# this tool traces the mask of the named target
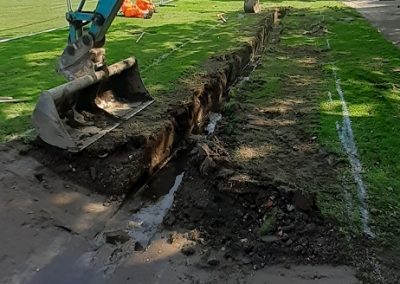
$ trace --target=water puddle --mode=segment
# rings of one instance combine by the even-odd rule
[[[128,231],[129,236],[131,237],[143,247],[147,247],[153,237],[156,233],[165,216],[172,205],[174,200],[174,194],[178,189],[181,183],[184,176],[184,172],[176,176],[174,184],[170,190],[169,193],[159,198],[159,200],[155,203],[142,208],[141,210],[132,216],[130,223],[131,227]]]
[[[142,191],[139,198],[141,198],[144,202],[144,206],[137,212],[131,216],[129,223],[128,235],[132,238],[144,248],[147,247],[156,233],[165,216],[172,205],[174,200],[174,195],[181,185],[184,175],[184,171],[188,157],[188,150],[181,150],[170,162],[151,178]]]
[[[219,113],[215,113],[211,112],[209,115],[209,123],[206,128],[205,131],[209,134],[210,134],[214,133],[215,129],[216,126],[218,122],[222,119],[222,115]]]

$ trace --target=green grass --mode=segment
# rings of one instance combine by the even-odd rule
[[[370,213],[370,226],[382,243],[400,248],[400,228],[397,224],[400,217],[400,70],[400,50],[386,40],[359,14],[339,2],[323,1],[269,1],[270,5],[281,5],[294,7],[292,15],[285,20],[286,31],[283,41],[287,46],[299,46],[310,45],[326,51],[326,39],[330,40],[331,50],[324,52],[324,86],[321,90],[319,136],[319,142],[340,155],[345,156],[339,141],[335,124],[342,121],[342,109],[333,78],[332,62],[334,63],[349,109],[356,142],[364,171],[363,177],[367,187]],[[352,225],[356,232],[361,232],[358,196],[350,170],[341,173],[345,188],[349,191],[349,197],[354,201],[351,208],[346,207],[346,196],[333,194],[320,193],[320,204],[324,213],[336,219],[344,226]],[[304,36],[303,32],[309,26],[322,21],[329,31],[321,37]],[[306,26],[296,32],[296,25],[305,22]],[[332,92],[333,102],[328,99],[328,91]],[[294,63],[289,68],[296,68]]]
[[[17,0],[12,0],[8,1],[0,1],[0,38],[8,38],[25,35],[31,33],[39,32],[44,30],[63,27],[67,25],[65,18],[65,13],[67,8],[65,0],[54,0],[50,1],[42,0],[27,0],[23,1]],[[88,0],[85,7],[88,9],[92,9],[97,1],[93,0]],[[77,7],[79,0],[72,0],[73,7]]]
[[[220,1],[204,0],[200,2],[193,0],[182,0],[174,2],[177,7],[161,7],[151,20],[135,19],[117,17],[107,35],[107,61],[112,63],[133,55],[138,58],[144,80],[152,95],[156,97],[161,93],[165,93],[175,87],[178,79],[189,72],[194,72],[204,60],[213,54],[223,52],[245,40],[252,33],[252,28],[260,19],[262,15],[247,15],[242,18],[237,16],[242,13],[243,1]],[[58,57],[65,45],[67,34],[65,30],[61,30],[0,44],[0,96],[31,97],[32,101],[27,103],[0,105],[0,141],[6,141],[26,131],[30,126],[30,116],[36,101],[41,91],[51,88],[63,82],[63,78],[55,73]],[[223,11],[228,19],[227,24],[220,24],[216,15]],[[135,43],[141,30],[147,32],[139,43]],[[161,57],[166,53],[170,55],[165,58]],[[159,64],[154,63],[163,58]]]
[[[320,56],[323,60],[323,72],[317,80],[323,81],[316,87],[320,94],[320,116],[317,128],[319,143],[340,157],[347,159],[338,138],[336,123],[342,121],[342,108],[336,88],[332,67],[334,63],[337,75],[341,79],[341,84],[349,110],[356,142],[363,167],[363,178],[367,187],[370,218],[370,227],[382,244],[400,248],[400,228],[397,224],[400,217],[400,66],[400,50],[382,37],[360,14],[338,2],[330,1],[270,1],[268,6],[291,6],[291,11],[284,21],[284,32],[282,36],[282,44],[287,47],[300,49],[309,46],[321,51]],[[320,192],[318,196],[319,206],[325,215],[336,220],[342,230],[353,235],[360,235],[362,231],[359,200],[349,163],[340,174],[343,191],[333,192]],[[273,98],[277,94],[283,91],[281,81],[288,74],[302,71],[295,56],[282,55],[274,58],[267,58],[264,64],[270,68],[266,73],[268,84],[263,93],[270,93],[268,97],[257,97],[259,93],[255,92],[251,100],[255,102]],[[322,22],[329,32],[321,36],[309,36],[304,34],[312,25]],[[332,93],[333,101],[329,102],[328,91]],[[327,49],[327,38],[332,49]],[[307,72],[304,77],[311,76]],[[349,198],[352,202],[348,205]]]
[[[332,46],[331,61],[335,63],[350,111],[353,129],[362,162],[364,166],[364,176],[367,183],[371,216],[371,225],[381,240],[391,242],[395,239],[399,242],[400,227],[394,225],[400,218],[400,124],[400,72],[394,70],[400,67],[400,51],[395,46],[383,39],[382,35],[369,25],[358,14],[351,10],[344,8],[326,11],[327,26],[334,32],[328,35]],[[325,105],[322,122],[323,124],[325,143],[329,144],[336,133],[327,129],[339,118],[341,110],[336,99],[331,105]],[[337,21],[337,17],[342,18],[350,17],[355,20],[351,22]],[[335,93],[334,82],[330,81],[330,92]]]
[[[311,36],[303,34],[313,25],[321,21],[322,17],[320,7],[322,3],[318,3],[317,8],[311,9],[306,2],[300,9],[291,8],[283,21],[284,28],[280,43],[272,47],[263,60],[262,66],[268,66],[255,71],[252,75],[252,83],[253,89],[249,89],[245,96],[245,102],[260,108],[273,102],[288,99],[286,94],[296,91],[299,100],[303,105],[302,96],[310,108],[321,104],[321,108],[313,112],[307,113],[307,117],[302,117],[304,126],[303,131],[311,137],[316,135],[323,147],[344,157],[335,127],[336,120],[341,121],[341,109],[335,116],[333,121],[327,116],[324,107],[327,103],[327,93],[330,89],[332,74],[325,71],[330,61],[330,55],[326,50],[326,43],[325,36]],[[346,208],[346,197],[340,185],[333,185],[329,188],[313,188],[313,182],[308,182],[308,190],[317,193],[319,206],[325,216],[336,221],[339,226],[339,230],[352,234],[361,234],[361,223],[355,188],[348,171],[344,171],[338,179],[344,181],[347,190],[356,203],[350,208]],[[296,87],[291,78],[301,78],[304,84]],[[317,67],[311,67],[304,63],[315,58]],[[254,89],[254,81],[267,82],[260,88]],[[242,93],[233,92],[232,96],[242,100]],[[258,143],[266,140],[260,132]],[[298,180],[296,186],[302,187],[304,182]],[[337,3],[324,2],[333,5]],[[336,101],[337,106],[342,106]]]

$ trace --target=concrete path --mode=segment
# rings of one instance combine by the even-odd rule
[[[347,5],[358,10],[365,18],[369,21],[390,41],[400,48],[400,1],[398,0],[389,1],[369,0],[361,0],[357,1],[342,1]]]

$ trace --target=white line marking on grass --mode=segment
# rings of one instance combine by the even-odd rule
[[[217,25],[212,27],[192,38],[186,41],[174,48],[158,57],[159,58],[154,59],[152,63],[148,65],[144,68],[142,69],[144,73],[145,72],[151,68],[159,64],[166,59],[172,54],[176,52],[180,52],[185,46],[193,42],[211,31],[219,26],[220,25]]]
[[[68,26],[63,26],[65,27],[54,28],[38,32],[26,34],[26,35],[19,36],[11,38],[1,39],[0,38],[0,43],[4,43],[16,40],[21,39],[38,35],[42,34],[59,30],[66,28]]]
[[[368,224],[369,218],[368,206],[366,201],[367,197],[367,190],[362,177],[362,165],[359,158],[357,147],[355,141],[348,109],[347,104],[345,100],[343,91],[341,87],[340,81],[337,77],[336,71],[334,70],[334,75],[336,83],[336,89],[341,101],[342,106],[342,110],[343,120],[341,125],[337,121],[336,126],[340,141],[343,147],[346,152],[352,168],[352,172],[357,186],[359,200],[361,206],[360,210],[362,219],[363,229],[364,233],[365,233],[371,237],[375,237],[375,236],[370,229]]]
[[[319,13],[322,19],[322,21],[325,21],[325,15],[322,14],[322,11],[319,11]]]
[[[362,174],[362,165],[359,156],[351,124],[350,114],[348,108],[345,98],[340,79],[337,74],[336,67],[334,63],[332,63],[332,67],[336,88],[337,93],[340,99],[342,107],[342,114],[343,118],[342,123],[336,122],[336,127],[339,138],[342,145],[348,157],[349,161],[351,165],[353,176],[356,184],[358,195],[359,201],[361,206],[360,209],[361,219],[363,228],[363,232],[370,237],[374,238],[375,234],[371,230],[368,225],[369,221],[369,214],[367,200],[367,188],[363,181]],[[327,38],[327,46],[330,50],[330,44]]]
[[[48,29],[42,31],[36,32],[34,32],[18,36],[10,38],[6,38],[0,39],[0,43],[4,43],[12,41],[29,37],[55,31],[63,29],[68,27],[68,25],[66,25],[66,26]],[[174,2],[174,0],[161,0],[155,5],[166,5],[172,2]],[[64,6],[65,6],[65,4],[61,4],[59,5],[53,6],[50,8],[58,8]],[[97,2],[94,0],[89,0],[91,1],[87,1],[87,3]]]
[[[333,102],[332,95],[330,91],[328,91],[328,97],[330,102]]]
[[[157,3],[155,4],[158,5],[163,5],[168,4],[174,1],[175,0],[161,0]]]
[[[331,49],[331,47],[329,39],[326,39],[327,48],[330,49]]]

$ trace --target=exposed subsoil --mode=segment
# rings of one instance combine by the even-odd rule
[[[246,67],[251,64],[257,54],[263,51],[268,41],[277,14],[270,14],[260,22],[251,40],[231,53],[209,59],[204,65],[204,72],[198,75],[172,95],[170,94],[161,95],[157,101],[130,120],[121,124],[118,128],[108,134],[78,154],[74,154],[45,145],[38,140],[28,153],[63,177],[99,192],[109,194],[122,194],[132,190],[133,186],[142,182],[152,175],[188,134],[201,127],[210,110],[216,110],[220,109],[229,88],[237,79]]]

